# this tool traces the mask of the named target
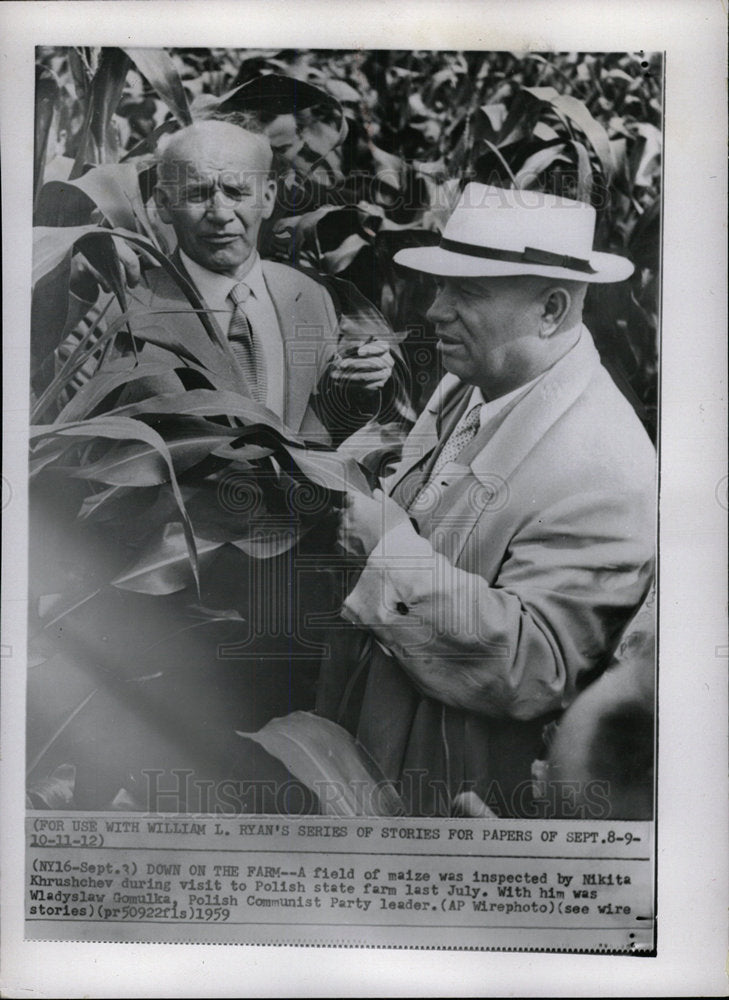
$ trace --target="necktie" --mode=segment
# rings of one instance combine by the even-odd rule
[[[480,416],[482,404],[476,404],[460,420],[444,444],[434,464],[429,476],[418,491],[409,506],[413,505],[427,487],[447,464],[455,460],[476,435],[480,425]]]
[[[434,478],[448,462],[454,461],[475,436],[480,424],[481,403],[471,408],[459,422],[447,440],[436,460],[431,473],[430,479]]]
[[[251,388],[252,396],[256,402],[266,403],[266,378],[265,363],[260,341],[252,327],[243,306],[250,295],[250,287],[244,282],[239,282],[230,290],[229,297],[234,304],[234,309],[228,331],[228,338],[232,352],[240,366]]]

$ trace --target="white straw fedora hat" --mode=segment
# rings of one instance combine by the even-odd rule
[[[532,275],[602,283],[623,281],[633,273],[633,264],[622,256],[592,251],[597,212],[588,204],[537,191],[504,189],[470,182],[465,187],[437,246],[404,249],[395,254],[394,261],[409,268],[440,276],[464,277]]]

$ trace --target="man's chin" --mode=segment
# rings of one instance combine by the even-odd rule
[[[199,254],[196,258],[191,256],[199,265],[217,273],[234,274],[248,259],[251,253],[243,254],[239,251],[233,252],[226,247],[217,248],[206,248],[205,253]]]
[[[440,351],[440,356],[443,369],[447,372],[456,376],[464,381],[468,381],[468,373],[466,365],[459,363],[459,359],[450,352],[444,352]]]

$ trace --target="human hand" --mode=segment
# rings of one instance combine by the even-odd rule
[[[371,340],[359,345],[355,344],[335,355],[329,369],[331,377],[336,380],[346,380],[351,384],[372,392],[382,389],[390,378],[394,364],[394,359],[386,342],[381,340]]]
[[[337,540],[341,548],[350,555],[367,557],[377,545],[384,534],[403,520],[409,520],[405,511],[393,500],[378,489],[369,497],[362,493],[348,492],[340,515]]]
[[[96,301],[100,288],[106,292],[112,291],[107,280],[99,270],[94,267],[86,256],[80,252],[74,255],[71,265],[70,289],[73,294],[84,301]],[[138,284],[141,278],[141,265],[143,261],[156,263],[142,251],[135,251],[120,237],[112,237],[118,263],[120,280],[125,287],[132,288]]]

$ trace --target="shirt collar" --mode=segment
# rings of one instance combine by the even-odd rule
[[[550,368],[540,374],[533,379],[508,393],[493,400],[486,400],[480,388],[474,387],[471,395],[469,404],[466,412],[477,405],[481,405],[479,421],[481,427],[504,409],[507,405],[518,397],[524,395],[552,369]],[[584,335],[582,326],[580,332],[580,337],[575,345],[570,348],[565,357],[573,352]]]
[[[480,388],[474,386],[470,399],[468,410],[477,405],[481,405],[481,410],[479,416],[479,423],[481,427],[500,412],[512,401],[529,390],[543,377],[544,373],[540,375],[514,390],[493,400],[486,400]]]
[[[194,261],[180,249],[179,252],[182,262],[206,303],[213,309],[232,311],[231,303],[228,297],[233,287],[241,281],[245,282],[249,287],[253,296],[260,299],[265,292],[265,284],[261,262],[258,252],[254,250],[249,260],[250,264],[249,269],[242,278],[233,277],[215,272],[203,267]]]

